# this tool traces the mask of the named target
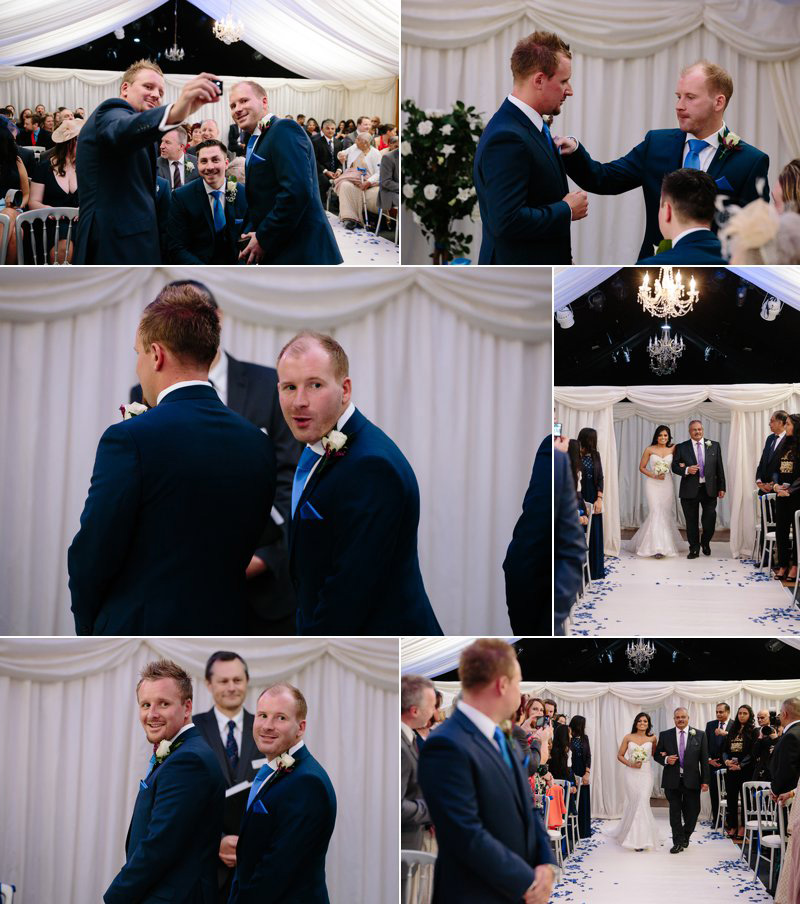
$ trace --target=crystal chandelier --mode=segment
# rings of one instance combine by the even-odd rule
[[[227,16],[222,20],[214,22],[213,29],[213,33],[216,38],[227,45],[238,42],[242,39],[244,32],[244,28],[243,23],[239,20],[234,21],[232,17],[231,6],[229,3],[229,10]]]
[[[177,62],[184,59],[185,53],[183,48],[177,46],[177,0],[175,0],[174,9],[174,38],[172,47],[166,50],[164,54],[165,58],[172,62]]]
[[[699,297],[694,277],[691,277],[688,292],[683,283],[680,271],[673,275],[673,267],[664,267],[659,269],[659,275],[651,289],[649,283],[649,271],[646,271],[641,285],[638,289],[638,300],[643,305],[643,310],[657,317],[675,317],[684,315],[692,310]]]
[[[662,335],[658,338],[651,338],[648,344],[648,352],[650,359],[650,370],[657,375],[662,376],[670,374],[676,370],[678,362],[684,350],[684,344],[682,338],[677,336],[671,337],[671,328],[667,322],[661,326]]]
[[[626,649],[626,655],[628,659],[628,666],[631,671],[636,674],[640,674],[645,672],[649,669],[650,663],[654,656],[656,651],[655,645],[650,642],[644,643],[640,637],[636,643],[629,643]]]

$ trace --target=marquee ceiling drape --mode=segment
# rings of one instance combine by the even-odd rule
[[[400,4],[397,0],[376,4],[360,0],[232,0],[191,0],[192,4],[214,19],[223,19],[230,9],[234,19],[241,19],[245,26],[245,42],[265,56],[306,78],[352,80],[392,77],[398,74],[398,56]],[[54,0],[31,4],[23,0],[5,0],[0,9],[0,63],[17,65],[74,48],[136,20],[162,4],[163,0],[76,0],[67,4]]]

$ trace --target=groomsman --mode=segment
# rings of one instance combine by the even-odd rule
[[[269,760],[257,773],[251,789],[236,848],[236,868],[229,904],[329,904],[325,875],[325,860],[336,817],[336,795],[327,773],[306,747],[304,740],[308,707],[302,691],[288,684],[280,683],[267,688],[258,699],[254,725],[254,738],[259,751]]]
[[[153,752],[146,775],[140,782],[126,842],[126,862],[104,894],[104,904],[123,904],[177,899],[186,904],[208,904],[216,898],[216,860],[222,828],[225,785],[221,771],[210,748],[192,722],[192,684],[190,676],[172,661],[160,660],[144,666],[136,691],[140,722]]]
[[[474,181],[480,209],[483,230],[479,259],[480,264],[568,264],[572,262],[570,235],[571,222],[587,216],[588,200],[585,191],[569,192],[565,168],[544,118],[559,114],[565,99],[573,94],[571,84],[571,55],[568,45],[554,33],[534,32],[516,45],[511,58],[513,88],[484,130],[476,150],[474,165]]]
[[[573,137],[558,139],[568,174],[579,186],[591,192],[607,195],[619,194],[639,187],[643,190],[646,212],[646,230],[637,260],[651,256],[660,242],[658,216],[663,175],[683,167],[704,170],[715,181],[719,193],[742,207],[759,196],[769,201],[768,156],[733,133],[724,121],[724,114],[733,92],[733,79],[721,66],[705,59],[684,68],[677,83],[676,114],[679,128],[648,130],[643,141],[623,157],[605,164],[597,163]]]
[[[331,336],[304,330],[291,339],[280,352],[277,364],[280,405],[294,437],[305,444],[294,479],[289,537],[290,570],[298,596],[298,633],[316,635],[437,635],[442,633],[424,588],[418,560],[417,537],[420,504],[418,486],[413,470],[395,443],[352,404],[348,356]]]
[[[499,727],[519,708],[521,672],[514,648],[498,638],[478,639],[461,652],[458,673],[463,695],[454,712],[425,742],[419,755],[419,780],[436,831],[438,854],[435,866],[433,904],[507,904],[511,902],[547,904],[554,882],[553,852],[540,815],[534,811],[530,787],[515,741]]]
[[[712,808],[712,821],[716,824],[719,807],[719,797],[717,785],[717,773],[725,769],[723,758],[724,747],[728,733],[735,727],[733,722],[730,718],[730,705],[723,702],[716,705],[716,719],[708,722],[705,728],[708,752],[709,775],[709,789]]]

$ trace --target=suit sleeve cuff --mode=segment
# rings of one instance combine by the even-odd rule
[[[167,123],[173,104],[167,104],[164,114],[158,126],[160,132],[165,132],[170,131],[178,127],[181,123],[172,124],[168,125]]]

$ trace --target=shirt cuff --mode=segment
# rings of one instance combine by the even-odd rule
[[[173,104],[168,104],[165,109],[164,115],[161,120],[158,127],[160,131],[165,132],[172,130],[178,127],[181,124],[179,123],[167,125],[166,121],[170,114]]]

